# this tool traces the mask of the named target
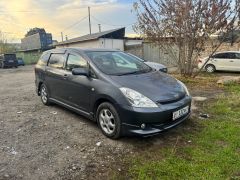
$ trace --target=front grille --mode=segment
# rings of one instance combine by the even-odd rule
[[[156,102],[163,105],[165,104],[169,104],[177,102],[181,100],[185,97],[185,94],[182,95],[177,98],[174,99],[162,100]]]

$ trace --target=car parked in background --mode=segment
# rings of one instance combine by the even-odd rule
[[[23,60],[23,59],[18,57],[17,59],[18,63],[18,66],[25,66],[25,64]]]
[[[150,62],[142,59],[139,57],[132,54],[128,53],[129,55],[133,56],[141,61],[142,61],[146,64],[152,68],[153,68],[159,71],[166,73],[168,72],[168,70],[166,66],[162,64],[154,62]]]
[[[199,70],[204,64],[204,68],[207,72],[212,73],[216,71],[233,71],[235,72],[240,71],[240,51],[228,51],[224,52],[219,52],[214,54],[206,64],[205,63],[208,59],[210,57],[206,57],[198,60],[198,65]]]
[[[62,48],[50,50],[43,53],[35,67],[36,87],[37,94],[40,96],[43,104],[48,105],[53,102],[74,111],[88,118],[97,122],[103,133],[107,137],[115,139],[123,135],[136,135],[147,136],[157,134],[163,131],[174,127],[180,124],[190,116],[191,98],[187,89],[183,83],[168,75],[160,72],[150,67],[138,59],[123,52],[115,50],[97,49]]]
[[[1,54],[0,57],[0,68],[12,67],[16,67],[17,69],[18,65],[17,58],[16,59],[16,54]]]

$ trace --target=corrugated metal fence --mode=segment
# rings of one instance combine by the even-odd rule
[[[177,65],[176,58],[173,58],[171,54],[171,53],[163,51],[162,48],[151,43],[144,42],[143,44],[139,45],[129,46],[125,46],[125,51],[129,53],[133,54],[139,57],[151,62],[155,62],[163,64],[167,66],[168,67],[176,67]],[[173,48],[173,52],[175,55],[176,57],[178,54],[178,50],[177,48]]]

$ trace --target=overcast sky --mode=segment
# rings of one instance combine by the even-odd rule
[[[124,26],[126,27],[126,34],[129,35],[135,34],[132,29],[132,25],[136,20],[135,14],[131,12],[132,8],[133,0],[0,0],[0,30],[4,32],[5,36],[15,42],[20,42],[20,40],[29,29],[35,27],[45,28],[46,31],[53,34],[53,39],[60,40],[61,38],[61,31],[70,38],[81,36],[89,33],[88,22],[88,18],[85,18],[88,14],[87,6],[91,6],[92,22],[92,32],[98,32],[98,24],[102,24],[102,31],[117,28]]]

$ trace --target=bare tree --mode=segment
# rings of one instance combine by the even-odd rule
[[[136,12],[138,20],[134,27],[135,31],[143,35],[143,37],[159,46],[165,51],[170,54],[172,58],[177,61],[181,74],[185,76],[194,76],[194,68],[196,65],[199,54],[203,51],[206,44],[211,38],[212,35],[222,32],[227,34],[235,28],[240,26],[235,22],[239,22],[240,0],[139,0],[133,4]],[[216,51],[224,40],[224,38],[222,38],[213,50],[212,55]],[[178,50],[178,55],[173,51],[175,46]]]
[[[0,31],[0,54],[7,53],[11,53],[16,51],[16,48],[12,45],[9,44],[6,37],[4,33]]]

